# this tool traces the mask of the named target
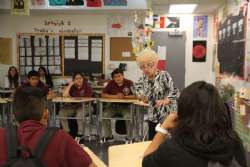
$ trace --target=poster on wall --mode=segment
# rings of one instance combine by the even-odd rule
[[[179,28],[180,26],[180,18],[178,17],[166,17],[162,16],[161,18],[160,16],[160,28]]]
[[[247,12],[247,6],[248,5],[244,4],[243,5],[238,7],[238,11],[232,10],[234,11],[229,12],[228,16],[223,20],[220,20],[219,24],[218,33],[218,60],[220,64],[220,73],[224,75],[231,75],[239,77],[243,79],[245,77],[243,76],[248,77],[248,74],[244,74],[244,70],[245,70],[247,69],[247,64],[245,68],[245,69],[244,68],[244,66],[247,60],[245,51],[246,47],[246,42],[245,38],[246,34]]]
[[[127,6],[127,0],[103,0],[104,4],[104,6]]]
[[[201,41],[193,41],[193,51],[192,58],[193,56],[192,61],[195,62],[206,62],[206,58],[207,46],[207,41],[203,40],[199,40]]]
[[[207,38],[208,32],[208,16],[194,16],[194,21],[193,26],[194,24],[193,31],[193,38]]]
[[[31,1],[33,6],[45,6],[46,4],[46,0],[33,0]]]
[[[87,7],[101,7],[102,5],[102,4],[101,0],[86,0],[87,2]]]
[[[30,0],[11,0],[11,14],[14,15],[29,15],[30,13]]]

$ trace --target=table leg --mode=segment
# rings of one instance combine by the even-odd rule
[[[55,128],[56,126],[56,103],[52,103],[54,104],[53,107],[54,105],[53,109],[52,118],[52,123],[54,126]]]
[[[85,103],[82,103],[82,127],[83,125],[82,130],[82,135],[85,136],[85,124],[86,126],[85,121]]]
[[[99,108],[98,106],[99,111],[98,115],[99,113],[99,126],[98,130],[99,138],[101,139],[103,137],[102,132],[102,117],[103,107],[103,103],[99,101],[98,104]]]

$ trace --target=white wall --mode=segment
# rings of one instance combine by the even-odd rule
[[[152,10],[159,12],[161,16],[162,15],[169,16],[173,16],[180,17],[180,28],[177,29],[180,31],[185,31],[186,33],[186,45],[185,66],[185,70],[186,68],[185,77],[185,86],[186,86],[196,81],[200,80],[204,80],[211,83],[215,83],[215,76],[213,70],[212,72],[213,52],[213,42],[214,44],[213,37],[213,16],[211,15],[208,16],[208,30],[207,47],[207,58],[206,62],[199,63],[195,62],[192,62],[192,58],[193,38],[193,14],[189,14],[169,15],[164,14],[164,10],[162,10],[163,6],[157,6]],[[155,29],[152,31],[174,31],[174,29],[163,30],[161,29]]]
[[[82,30],[82,32],[89,33],[107,33],[107,18],[110,14],[90,14],[52,15],[42,15],[20,16],[12,16],[8,14],[0,14],[0,25],[1,29],[0,33],[0,37],[10,37],[14,39],[16,38],[16,33],[21,32],[34,32],[34,27],[43,27],[43,20],[62,20],[71,20],[73,26]],[[181,18],[181,30],[185,30],[187,35],[186,46],[186,62],[185,85],[188,85],[193,82],[199,80],[203,80],[214,83],[214,76],[212,70],[212,48],[213,44],[212,37],[212,29],[213,17],[209,15],[209,36],[207,40],[207,61],[204,63],[193,63],[192,60],[193,22],[193,15],[179,15]],[[125,72],[126,77],[132,80],[137,80],[141,73],[135,62],[124,62],[110,61],[110,53],[109,36],[106,35],[105,48],[105,72],[107,77],[110,77],[110,72],[113,71],[107,67],[111,63],[117,66],[121,63],[128,63],[128,71]],[[16,42],[17,41],[13,40],[13,64],[17,66],[16,49]],[[0,65],[0,79],[6,73],[6,66]],[[133,12],[130,16],[130,21],[133,22]],[[56,31],[59,29],[58,27],[53,29]]]
[[[16,42],[16,33],[27,33],[34,32],[34,27],[38,27],[42,28],[44,20],[65,20],[63,21],[71,20],[72,27],[76,27],[77,29],[81,29],[81,33],[103,33],[107,34],[107,17],[111,15],[108,14],[84,15],[77,14],[73,15],[43,15],[21,16],[12,16],[8,14],[0,14],[0,26],[1,28],[0,33],[0,37],[8,37],[13,38],[13,65],[17,65]],[[110,77],[109,73],[113,70],[108,69],[108,65],[111,63],[115,64],[118,68],[119,62],[110,62],[110,51],[109,36],[106,35],[105,46],[105,67],[106,77]],[[135,62],[122,62],[128,64],[128,71],[124,73],[129,79],[136,80],[140,74],[140,72]],[[1,65],[0,72],[0,78],[2,78],[6,73],[8,66]],[[129,16],[131,24],[133,21],[133,17],[126,14],[122,14]],[[62,27],[56,27],[52,29],[56,32]],[[69,28],[68,26],[64,28]],[[132,31],[131,29],[127,31]]]

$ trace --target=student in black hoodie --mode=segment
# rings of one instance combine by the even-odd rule
[[[218,93],[218,92],[214,86],[203,81],[199,81],[192,84],[183,90],[178,101],[178,115],[175,113],[169,115],[162,124],[160,124],[155,128],[158,132],[144,154],[143,167],[206,167],[210,165],[215,165],[227,167],[236,163],[242,167],[248,167],[247,165],[245,153],[242,143],[237,134],[232,128],[225,106]],[[173,132],[170,135],[169,131]]]

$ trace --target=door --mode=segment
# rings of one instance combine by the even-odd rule
[[[166,46],[166,71],[168,71],[172,77],[176,86],[181,90],[185,87],[185,51],[186,35],[184,31],[180,34],[171,34],[170,36],[169,32],[153,32],[152,35],[152,39],[154,42],[154,49],[157,53],[157,50],[158,46]]]

